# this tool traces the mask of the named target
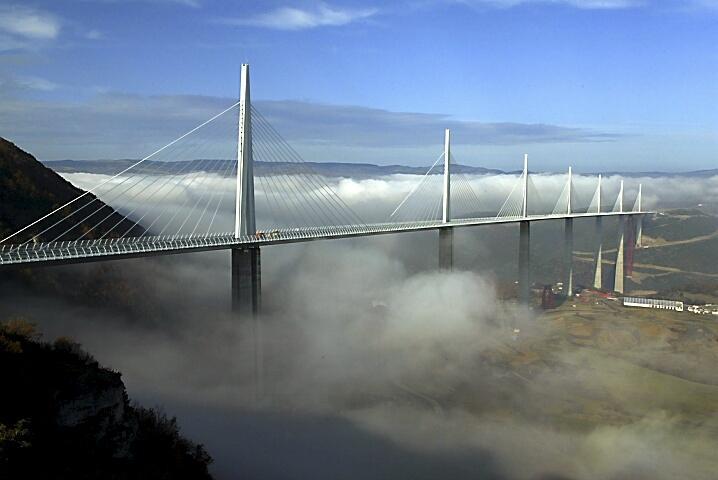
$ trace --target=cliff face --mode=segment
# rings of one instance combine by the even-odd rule
[[[134,479],[139,478],[166,479],[209,479],[207,467],[211,459],[202,446],[194,444],[181,436],[175,420],[166,417],[163,413],[130,404],[120,374],[103,368],[76,344],[66,339],[59,339],[53,344],[40,342],[31,325],[21,321],[12,321],[0,325],[0,377],[3,383],[3,393],[0,397],[0,478],[73,478]]]
[[[0,138],[0,239],[20,229],[83,193],[81,189],[75,187],[50,169],[44,166],[31,155],[5,139]],[[41,231],[54,223],[62,217],[54,216],[52,222],[43,223],[24,232],[13,239],[13,243],[23,242],[38,234],[38,240],[72,240],[87,232],[84,238],[90,239],[100,237],[117,224],[108,237],[118,236],[127,232],[128,236],[138,235],[144,232],[142,228],[118,213],[91,194],[87,195],[66,208],[62,213],[68,215],[83,208],[90,203],[94,203],[75,215],[72,222],[63,222],[40,235]],[[68,227],[80,220],[80,224],[70,232],[65,233]],[[105,218],[104,222],[94,230],[90,229]]]

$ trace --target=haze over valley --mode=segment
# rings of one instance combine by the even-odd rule
[[[710,0],[282,0],[235,2],[216,0],[9,0],[0,4],[0,459],[0,479],[81,479],[274,480],[334,479],[561,480],[715,480],[718,469],[718,93],[718,6]]]

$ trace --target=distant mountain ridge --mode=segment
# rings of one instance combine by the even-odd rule
[[[329,177],[358,178],[373,178],[396,174],[424,175],[430,166],[381,165],[366,163],[321,162],[305,162],[306,166],[316,173]],[[138,160],[122,159],[120,160],[62,160],[42,161],[43,164],[58,173],[71,173],[116,174],[136,163]],[[147,160],[133,169],[134,173],[158,173],[165,174],[203,171],[213,173],[222,173],[228,170],[228,163],[235,160],[222,160],[212,161],[212,166],[207,168],[207,159],[187,160],[189,161],[162,162]],[[581,172],[580,175],[619,175],[625,177],[690,177],[701,178],[718,176],[718,168],[684,172],[620,172],[616,171],[604,172]],[[255,161],[255,171],[257,175],[268,176],[287,169],[296,168],[297,164],[289,162],[269,162]],[[521,173],[517,170],[507,171],[476,166],[453,164],[452,169],[457,173],[478,175],[487,174],[499,175]],[[435,168],[433,173],[439,174],[443,173],[443,168]],[[544,173],[558,173],[556,172],[540,172]]]
[[[365,163],[320,162],[305,162],[304,165],[316,173],[329,177],[371,178],[397,174],[406,174],[423,175],[428,170],[428,166],[416,167],[397,165],[380,165]],[[212,160],[212,166],[207,168],[207,159],[188,160],[190,161],[162,162],[148,160],[134,168],[132,172],[143,173],[189,173],[199,171],[208,171],[214,173],[224,172],[228,170],[228,164],[235,160]],[[88,160],[84,161],[70,160],[59,160],[42,162],[48,167],[59,173],[79,173],[116,174],[136,163],[137,160],[125,159],[121,160]],[[297,164],[290,162],[271,162],[255,161],[255,174],[260,175],[272,175],[279,171],[284,171],[288,169],[297,168]],[[481,174],[501,174],[506,173],[501,170],[455,164],[452,169],[458,173]],[[443,168],[434,168],[437,173],[442,172]]]

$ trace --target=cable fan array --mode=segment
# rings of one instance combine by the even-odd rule
[[[572,213],[585,213],[590,211],[591,203],[586,208],[581,198],[577,193],[573,183],[572,176],[570,172],[567,176],[567,180],[559,195],[552,212],[553,215],[562,215]],[[597,198],[598,188],[593,196]]]
[[[0,243],[26,244],[40,242],[49,243],[68,241],[153,237],[159,236],[208,234],[216,229],[221,214],[233,200],[231,183],[221,181],[231,175],[237,164],[231,160],[237,154],[232,139],[237,127],[234,115],[238,104],[234,104],[146,157],[122,167],[113,175],[66,174],[66,178],[86,191],[77,190],[74,197],[61,199],[62,203],[35,221],[2,240]]]
[[[530,200],[528,203],[527,215],[537,214],[542,212],[543,200],[532,178],[527,171],[518,176],[509,194],[497,213],[496,218],[517,218],[523,216],[524,204],[524,184],[527,190],[526,195]]]
[[[414,225],[419,225],[439,221],[442,217],[443,195],[443,165],[444,153],[442,153],[396,207],[389,217],[390,221]],[[452,219],[460,219],[477,218],[480,211],[480,201],[469,180],[465,174],[451,172],[450,199],[450,215]],[[451,154],[451,164],[455,164],[455,156]]]
[[[73,197],[63,199],[42,217],[0,241],[0,244],[23,246],[71,241],[119,239],[138,241],[185,237],[206,237],[234,231],[236,194],[238,107],[236,103],[141,160],[123,164],[115,175],[66,174],[66,178],[86,191],[77,190]],[[255,175],[255,199],[258,229],[267,230],[305,229],[331,227],[338,229],[360,226],[364,223],[327,183],[326,179],[313,171],[256,108],[252,107],[253,150],[260,175]]]

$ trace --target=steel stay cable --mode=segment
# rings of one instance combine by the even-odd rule
[[[268,178],[268,181],[271,185],[282,184],[279,188],[271,190],[277,192],[278,197],[284,201],[288,211],[294,211],[305,220],[306,226],[323,222],[321,213],[317,211],[314,203],[309,203],[309,207],[317,217],[313,218],[305,216],[311,214],[302,207],[302,199],[306,199],[306,195],[302,190],[302,185],[298,182],[293,173],[283,172],[280,165],[281,161],[279,160],[281,153],[271,140],[267,139],[264,133],[257,129],[258,136],[257,137],[260,141],[257,146],[267,154],[268,162],[273,172],[279,170],[279,175]]]
[[[182,229],[194,213],[197,207],[203,199],[204,199],[208,192],[200,189],[200,193],[191,209],[181,224],[176,233],[176,235],[179,235]],[[209,175],[196,175],[193,181],[200,177],[201,177],[200,181],[195,185],[195,190],[205,184],[209,178]],[[224,161],[220,159],[216,159],[209,162],[214,166],[219,162]],[[190,193],[189,184],[186,189]],[[184,205],[180,208],[184,208],[185,204]],[[186,199],[189,200],[189,197]]]
[[[341,211],[333,208],[339,215],[339,223],[335,220],[330,212],[326,211],[323,205],[322,196],[332,206],[332,201],[324,195],[320,196],[317,192],[310,188],[308,192],[301,193],[298,198],[302,198],[311,204],[312,200],[312,195],[317,201],[316,208],[311,208],[316,212],[318,208],[320,213],[318,219],[320,224],[333,225],[331,224],[351,223],[346,219]],[[305,187],[298,181],[296,170],[295,173],[286,174],[286,180],[296,185],[299,192]],[[273,151],[281,158],[281,147],[276,142],[268,141]],[[264,127],[260,125],[260,131],[265,135],[269,135]],[[323,185],[319,184],[319,189],[323,190]],[[299,175],[303,175],[300,169]],[[287,163],[279,161],[276,163]],[[322,220],[323,216],[327,220]],[[318,183],[314,182],[315,186]],[[311,178],[308,179],[312,182]]]
[[[191,152],[190,158],[186,160],[178,171],[172,172],[167,172],[164,179],[160,184],[157,189],[152,192],[144,201],[144,203],[148,203],[152,199],[168,184],[184,173],[191,166],[196,168],[198,165],[193,164],[192,156],[196,157],[200,147],[204,147],[207,143],[205,139],[203,145],[195,144],[191,150],[187,149]],[[135,222],[138,224],[151,212],[148,210]],[[104,238],[109,233],[115,229],[121,222],[118,222],[107,232],[100,238]],[[128,217],[136,211],[139,206],[137,206],[129,213],[124,216]],[[131,229],[127,229],[119,238],[124,238]],[[169,192],[166,192],[165,195],[160,198],[160,202],[163,202]],[[143,236],[147,234],[151,229],[147,227]],[[160,180],[161,176],[158,175],[153,183]],[[201,162],[207,160],[199,160]]]
[[[216,218],[220,206],[224,201],[227,195],[228,191],[229,190],[225,190],[222,195],[218,200],[214,213],[206,231],[205,236],[208,236]],[[230,177],[231,178],[236,176],[236,166],[237,168],[236,162],[231,162]]]
[[[204,209],[200,217],[197,221],[190,235],[194,235],[201,222],[205,215],[210,204],[212,203],[219,192],[219,188],[214,188],[210,197],[205,205]],[[232,165],[229,161],[227,165],[219,176],[220,181],[225,177],[228,171],[232,168]],[[212,175],[210,172],[208,175]]]
[[[172,205],[168,205],[161,211],[156,220],[162,217],[163,214],[171,208],[175,208],[175,212],[169,220],[165,223],[160,231],[157,235],[160,236],[164,234],[165,230],[169,227],[180,212],[183,209],[188,205],[191,199],[191,187],[202,186],[208,177],[201,175],[201,172],[193,172],[184,176],[177,181],[171,190],[175,190],[180,185],[183,187],[181,191],[188,195],[179,207],[176,208]],[[183,181],[191,175],[189,182]],[[188,217],[185,217],[185,223],[186,221]],[[216,158],[213,162],[217,162]]]
[[[43,220],[49,216],[57,212],[70,205],[89,194],[94,193],[95,190],[115,178],[121,175],[157,154],[194,132],[213,121],[240,103],[238,102],[235,104],[194,128],[190,130],[181,136],[164,146],[147,156],[106,180],[99,185],[91,189],[84,192],[80,195],[53,210],[49,213],[10,235],[0,240],[0,243],[3,243],[9,239],[19,234]]]
[[[266,134],[276,139],[277,145],[286,152],[293,163],[302,167],[304,172],[300,168],[299,173],[304,176],[307,180],[318,188],[319,192],[329,204],[332,209],[338,214],[341,221],[348,224],[358,221],[361,225],[363,221],[328,185],[319,182],[317,173],[312,170],[303,160],[299,154],[286,142],[271,124],[265,119],[261,113],[255,109],[259,123],[260,128],[264,130]],[[329,195],[325,194],[325,190],[329,190]]]
[[[261,134],[254,137],[259,140],[256,145],[262,154],[267,154],[267,164],[273,172],[279,171],[278,175],[274,175],[267,177],[267,182],[270,190],[275,197],[281,199],[285,206],[286,211],[293,212],[298,216],[302,217],[304,225],[308,226],[314,222],[311,218],[306,216],[309,212],[306,212],[301,206],[301,200],[302,194],[294,182],[291,182],[287,175],[281,171],[275,156],[278,153],[271,147],[271,143],[266,141]],[[272,188],[272,185],[284,184],[278,188]],[[296,195],[292,194],[296,191]]]
[[[133,172],[132,175],[128,176],[108,190],[103,196],[105,197],[107,203],[111,203],[121,196],[125,194],[144,180],[147,176],[147,172]],[[70,214],[62,218],[38,234],[41,235],[83,210],[97,201],[99,201],[99,197],[95,196],[93,200],[84,205]],[[115,188],[136,177],[139,177],[137,182],[132,184],[117,194],[110,200],[106,197],[108,193],[114,190]],[[73,225],[62,234],[51,241],[50,243],[56,242],[57,240],[71,231],[83,222],[101,210],[106,205],[102,205],[83,219]],[[121,175],[122,171],[116,175],[108,180],[108,181]],[[137,222],[127,230],[130,231],[136,226]],[[160,168],[159,164],[154,168]],[[124,173],[129,170],[125,168]],[[134,165],[137,165],[142,162],[138,162]],[[95,224],[94,228],[99,224]]]
[[[290,173],[282,176],[285,181],[294,187],[293,189],[298,193],[297,200],[303,199],[317,216],[318,225],[332,225],[335,221],[331,213],[324,208],[321,195],[320,197],[311,187],[308,192],[304,190],[305,186],[300,183],[296,173]],[[272,141],[263,127],[259,127],[258,131],[272,152],[276,157],[272,158],[281,158],[282,150],[276,142]],[[345,221],[340,210],[339,214],[341,223]],[[312,195],[316,200],[316,205],[312,199]],[[300,202],[298,209],[302,209]],[[279,160],[276,164],[280,164]]]
[[[263,120],[270,132],[274,134],[278,140],[279,144],[290,154],[290,158],[294,158],[295,163],[301,166],[309,174],[307,178],[320,186],[322,193],[327,190],[334,201],[330,201],[330,205],[338,211],[341,216],[348,215],[349,222],[356,222],[360,225],[366,225],[357,213],[353,211],[335,191],[326,184],[321,184],[318,179],[319,175],[308,165],[304,161],[301,156],[277,131],[263,116],[258,110],[254,109],[258,115],[259,119]]]

